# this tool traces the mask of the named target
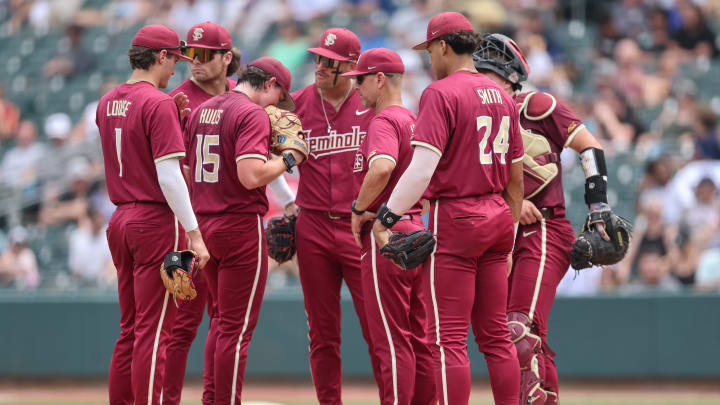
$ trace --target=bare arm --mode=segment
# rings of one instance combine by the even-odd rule
[[[365,210],[379,195],[386,186],[396,165],[394,161],[382,157],[371,161],[371,163],[357,198],[356,209],[361,210]]]
[[[586,149],[591,147],[599,149],[603,149],[599,142],[597,140],[586,128],[581,128],[572,140],[568,146],[572,149],[579,153]]]
[[[503,197],[509,206],[512,213],[514,222],[519,222],[521,215],[524,190],[523,179],[523,165],[521,161],[514,163],[512,163],[511,170],[510,180],[502,194]]]
[[[238,178],[243,186],[249,190],[266,185],[282,174],[287,168],[281,156],[267,161],[254,157],[249,157],[238,160],[236,164]],[[302,162],[304,156],[299,152],[292,150],[287,151],[293,154],[297,163]]]

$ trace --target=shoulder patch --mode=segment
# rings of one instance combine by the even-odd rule
[[[557,104],[556,99],[550,94],[542,92],[535,92],[527,95],[523,103],[523,114],[527,119],[535,121],[541,120],[549,116],[554,110]]]

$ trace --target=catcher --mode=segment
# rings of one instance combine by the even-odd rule
[[[520,93],[521,83],[528,78],[529,68],[523,55],[513,40],[501,34],[486,34],[474,57],[475,67],[501,86],[505,91],[514,96],[519,108],[525,154],[523,158],[524,196],[513,256],[508,308],[508,325],[516,347],[521,368],[521,396],[519,404],[558,404],[558,379],[553,358],[555,354],[547,344],[548,319],[557,286],[571,263],[576,270],[596,264],[613,264],[623,258],[628,246],[627,224],[613,213],[607,203],[607,170],[602,147],[571,110],[548,93],[538,92]],[[560,154],[568,146],[579,153],[586,178],[585,201],[589,207],[589,213],[581,234],[576,243],[570,221],[565,216],[565,206],[561,177]]]

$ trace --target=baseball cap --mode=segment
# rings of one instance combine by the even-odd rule
[[[248,64],[248,66],[254,66],[274,77],[283,90],[285,96],[285,100],[278,103],[277,107],[290,111],[294,111],[295,105],[290,93],[292,78],[291,74],[288,68],[283,65],[279,60],[271,57],[261,57]]]
[[[221,25],[208,21],[194,25],[190,28],[187,34],[186,43],[188,47],[194,47],[212,49],[232,49],[232,40],[228,31]]]
[[[345,28],[330,28],[324,32],[319,43],[319,47],[309,48],[308,51],[331,59],[342,61],[357,60],[361,52],[361,44],[359,38],[351,31]]]
[[[425,50],[429,42],[447,34],[461,31],[474,32],[472,25],[465,16],[456,12],[444,12],[434,16],[429,22],[428,24],[426,36],[426,41],[416,45],[411,49],[418,50]]]
[[[389,73],[405,73],[404,65],[401,57],[395,52],[386,48],[379,47],[367,50],[361,54],[355,70],[342,74],[342,76],[355,76],[378,72]]]
[[[188,61],[192,60],[181,53],[181,48],[185,45],[183,41],[180,41],[179,36],[171,29],[163,25],[155,24],[157,25],[148,25],[143,27],[137,32],[132,41],[132,46],[140,46],[152,49],[159,50],[165,49],[171,54],[178,56],[182,60]]]

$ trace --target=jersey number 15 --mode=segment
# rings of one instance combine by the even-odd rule
[[[219,154],[210,152],[210,146],[217,146],[220,144],[219,135],[207,135],[197,134],[195,173],[194,178],[195,182],[201,182],[214,183],[218,182],[218,174],[220,162],[220,158]],[[211,171],[206,169],[205,165],[212,165]]]
[[[495,136],[492,142],[492,150],[486,152],[492,128],[492,116],[479,116],[477,119],[477,131],[479,132],[483,129],[485,129],[479,144],[479,159],[481,164],[488,165],[493,163],[492,154],[500,154],[500,163],[505,165],[506,161],[505,156],[509,149],[509,134],[510,116],[504,116],[502,117],[498,132]]]

